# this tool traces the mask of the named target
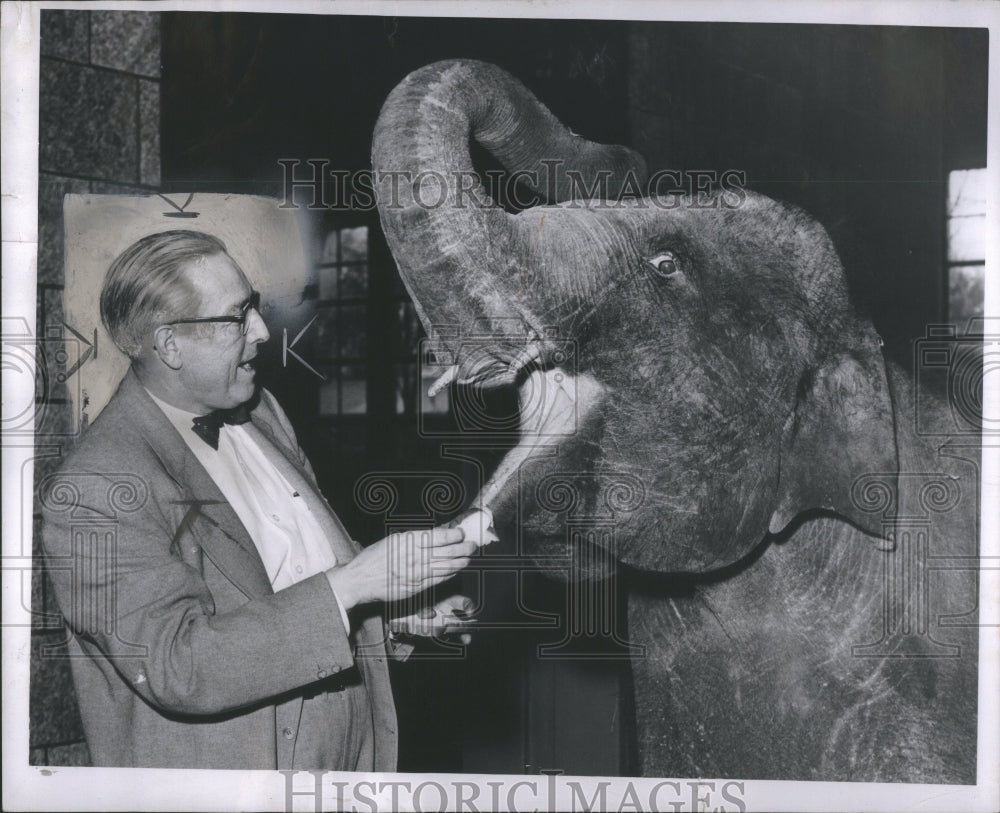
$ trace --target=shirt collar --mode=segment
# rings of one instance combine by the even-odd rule
[[[196,413],[189,412],[167,403],[158,397],[146,388],[144,388],[154,402],[161,410],[176,429],[184,436],[186,432],[193,433],[193,420],[200,416]]]

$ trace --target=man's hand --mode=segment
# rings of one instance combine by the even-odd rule
[[[418,530],[393,534],[367,547],[348,563],[328,570],[327,575],[334,592],[346,609],[373,601],[391,602],[407,598],[434,586],[455,574],[469,564],[471,554],[477,549],[476,540],[466,540],[463,528],[436,528],[432,530]]]
[[[458,633],[460,642],[465,645],[471,643],[471,636],[468,631],[476,623],[473,617],[474,603],[469,597],[455,595],[441,600],[431,608],[425,608],[412,615],[389,620],[388,625],[391,632],[405,635],[431,637],[439,637]]]

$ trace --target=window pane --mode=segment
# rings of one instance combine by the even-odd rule
[[[419,373],[415,363],[395,365],[396,414],[415,414],[418,407],[422,415],[447,414],[449,410],[449,388],[447,387],[433,397],[428,396],[429,387],[439,378],[442,370],[435,366],[421,367]]]
[[[974,317],[982,317],[984,313],[984,276],[985,266],[978,265],[974,266],[958,266],[949,268],[949,291],[949,321],[956,325],[959,334],[964,333],[969,320]]]
[[[435,414],[447,414],[449,410],[449,395],[450,387],[447,386],[433,397],[428,397],[428,391],[431,386],[441,375],[441,368],[435,365],[421,365],[421,379],[419,383],[422,415]]]
[[[392,354],[397,357],[414,357],[417,353],[419,337],[419,321],[412,303],[408,302],[400,302],[396,304],[395,315],[395,324],[393,332],[393,341]]]
[[[321,384],[319,390],[319,414],[325,416],[335,415],[339,414],[338,396],[339,386],[335,375],[331,374],[335,371],[326,371],[327,381]]]
[[[332,307],[318,308],[317,315],[317,337],[316,352],[317,358],[324,360],[333,359],[338,356],[339,343],[337,333],[337,309]]]
[[[368,230],[366,226],[360,226],[340,230],[341,244],[341,261],[345,262],[361,260],[367,260],[368,254]]]
[[[948,261],[953,262],[985,261],[985,215],[948,218]]]
[[[367,350],[367,307],[362,305],[353,305],[351,306],[342,306],[337,309],[339,313],[339,335],[341,356],[345,358],[364,358]]]
[[[368,285],[367,264],[362,264],[345,266],[340,269],[340,290],[339,297],[344,298],[362,298],[367,295]]]
[[[949,217],[961,217],[975,215],[986,215],[986,171],[983,169],[957,170],[949,172],[947,213]]]
[[[337,266],[332,267],[322,267],[318,269],[319,283],[319,297],[321,301],[326,301],[335,299],[338,295],[337,286]]]
[[[416,409],[417,369],[417,364],[399,364],[394,366],[394,370],[396,414],[415,414]]]
[[[949,172],[947,209],[948,221],[948,261],[955,262],[984,261],[985,254],[986,169],[972,169],[970,170],[957,170]]]
[[[323,247],[319,258],[319,262],[324,263],[332,263],[337,262],[338,258],[337,254],[338,236],[338,231],[332,231],[326,237],[323,243]]]
[[[341,409],[341,414],[365,414],[367,409],[367,383],[366,368],[362,365],[341,367],[341,392],[342,396]]]

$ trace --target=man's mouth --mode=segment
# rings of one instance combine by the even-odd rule
[[[256,356],[243,362],[238,365],[238,367],[248,372],[254,372],[256,365]]]

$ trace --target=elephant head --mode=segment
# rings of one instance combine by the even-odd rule
[[[643,160],[627,148],[596,145],[570,132],[517,80],[493,65],[449,60],[416,70],[390,94],[375,128],[373,159],[382,227],[423,324],[439,349],[454,360],[457,380],[480,387],[519,385],[525,402],[558,388],[564,402],[534,422],[526,409],[521,452],[514,451],[488,500],[496,507],[518,500],[519,521],[528,533],[557,533],[559,517],[537,506],[540,479],[560,471],[584,481],[585,510],[602,511],[602,490],[624,477],[642,490],[641,505],[618,518],[619,561],[653,571],[705,571],[733,563],[810,508],[836,512],[874,535],[881,530],[852,500],[852,485],[859,474],[897,470],[891,401],[878,336],[850,306],[843,269],[826,231],[803,211],[748,191],[707,196],[622,197],[644,180]],[[512,215],[491,198],[473,171],[469,142],[474,138],[512,171],[538,174],[538,191],[551,201]],[[604,179],[603,198],[573,199],[573,177],[589,189]],[[559,415],[572,416],[573,433],[550,432]],[[547,455],[533,461],[529,450],[546,445]]]

